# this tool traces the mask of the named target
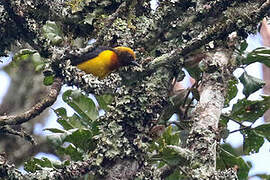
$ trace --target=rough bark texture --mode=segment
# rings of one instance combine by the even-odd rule
[[[207,69],[214,65],[217,70],[215,73],[210,73],[206,70],[201,87],[201,91],[200,98],[199,102],[195,110],[195,114],[193,117],[194,123],[191,129],[191,132],[188,139],[188,147],[194,154],[194,160],[191,160],[191,162],[201,163],[200,164],[199,168],[195,168],[190,170],[193,178],[201,178],[206,179],[211,177],[213,179],[217,179],[219,178],[214,176],[216,169],[216,147],[219,142],[217,141],[218,125],[222,109],[223,109],[226,83],[225,76],[228,76],[227,66],[229,62],[230,57],[226,51],[219,50],[214,53],[208,55],[204,62],[209,65]]]
[[[224,171],[216,171],[216,139],[217,127],[226,92],[226,80],[232,74],[227,71],[228,58],[232,51],[225,43],[230,33],[237,32],[239,38],[246,36],[248,32],[254,31],[258,22],[270,7],[269,1],[261,0],[233,0],[197,1],[189,0],[159,1],[159,6],[155,12],[150,11],[150,1],[111,1],[109,5],[94,1],[85,6],[84,10],[72,14],[69,8],[60,1],[30,1],[26,0],[20,1],[0,1],[0,42],[1,52],[7,49],[18,40],[28,43],[45,57],[49,57],[49,69],[67,84],[76,86],[87,93],[101,94],[105,93],[114,93],[114,100],[109,111],[105,115],[98,119],[102,124],[100,128],[101,133],[97,140],[97,148],[82,162],[74,162],[60,170],[46,169],[25,175],[21,174],[4,161],[0,161],[0,171],[3,178],[12,177],[16,179],[30,179],[34,177],[54,179],[72,179],[90,173],[104,179],[133,179],[137,177],[141,179],[159,179],[162,172],[148,162],[147,146],[151,142],[150,131],[159,121],[160,116],[169,103],[169,92],[171,88],[171,82],[174,77],[182,78],[183,74],[181,70],[185,65],[185,59],[193,53],[205,53],[209,55],[203,61],[205,67],[201,90],[201,98],[192,116],[193,124],[187,140],[187,147],[178,149],[186,163],[178,166],[183,174],[191,179],[232,179],[236,178],[235,172],[231,169]],[[101,45],[111,46],[122,45],[132,47],[136,52],[138,61],[142,64],[142,68],[123,68],[101,81],[91,75],[86,75],[70,65],[69,54],[80,54]],[[47,20],[53,20],[60,23],[64,34],[64,42],[58,47],[50,45],[40,30]],[[87,39],[96,38],[95,43],[80,49],[75,49],[72,45],[71,38],[80,37]],[[93,13],[97,9],[101,11],[95,16],[95,23],[83,24],[85,16]],[[8,29],[20,29],[15,32],[9,32]],[[101,19],[102,15],[110,17]],[[43,15],[45,8],[48,13]]]

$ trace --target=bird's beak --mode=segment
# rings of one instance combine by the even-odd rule
[[[131,65],[137,66],[140,67],[140,64],[139,63],[135,61],[131,61]]]

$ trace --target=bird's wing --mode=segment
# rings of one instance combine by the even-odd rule
[[[72,56],[70,57],[71,63],[71,64],[75,66],[89,60],[94,58],[98,56],[102,51],[106,50],[110,50],[114,51],[114,49],[109,47],[99,47],[97,48],[93,51],[83,54],[79,56]]]

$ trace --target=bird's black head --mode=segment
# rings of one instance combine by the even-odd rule
[[[114,48],[116,52],[117,53],[119,66],[124,66],[135,65],[139,66],[139,65],[135,60],[135,54],[133,50],[127,47],[120,47],[122,46]]]

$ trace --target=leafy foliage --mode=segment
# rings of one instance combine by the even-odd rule
[[[62,31],[59,25],[58,25],[53,21],[47,21],[45,25],[42,27],[43,33],[43,34],[49,41],[52,45],[58,45],[62,43],[63,39]]]
[[[52,75],[48,76],[45,76],[44,81],[43,79],[43,84],[47,86],[51,85],[52,83],[53,85],[54,80],[54,76]]]
[[[22,49],[14,55],[13,60],[13,61],[17,62],[15,61],[21,61],[29,59],[32,55],[36,53],[36,51],[34,50],[26,49]]]
[[[105,95],[95,96],[99,104],[99,107],[102,109],[107,110],[105,111],[109,110],[108,104],[109,105],[111,104],[113,100],[113,96],[109,94],[103,94]]]
[[[98,122],[96,120],[98,117],[98,111],[96,106],[92,99],[91,99],[77,90],[69,90],[63,93],[62,99],[76,112],[72,116],[68,116],[65,108],[59,108],[54,111],[57,116],[57,121],[64,129],[50,128],[44,129],[53,133],[53,134],[47,137],[57,147],[57,151],[59,155],[69,155],[70,159],[76,161],[83,160],[84,155],[96,148],[96,143],[93,137],[99,134]],[[38,159],[34,158],[26,163],[25,167],[28,172],[34,172],[42,167],[55,168],[55,163],[48,159]],[[108,95],[101,98],[103,103],[102,107],[105,109],[109,109],[106,104],[110,102]]]
[[[270,108],[270,97],[268,96],[262,96],[263,100],[259,100],[253,101],[245,99],[238,100],[238,102],[237,103],[233,105],[232,111],[230,117],[235,120],[239,122],[247,121],[252,122],[254,123],[258,118],[262,117],[265,112]]]
[[[16,52],[13,58],[12,62],[10,66],[5,67],[5,70],[8,71],[11,69],[9,68],[17,67],[21,62],[28,61],[32,63],[35,71],[38,72],[39,72],[44,69],[45,64],[44,61],[44,60],[36,50],[28,49],[21,49],[20,51]]]
[[[170,166],[176,167],[180,164],[184,165],[183,164],[187,163],[187,161],[186,157],[189,156],[189,151],[185,150],[180,147],[180,137],[179,132],[174,132],[173,128],[174,127],[170,126],[166,128],[166,129],[162,136],[152,143],[149,147],[149,151],[152,152],[152,159],[154,163],[156,163],[159,168],[163,167],[166,164]],[[179,173],[179,170],[175,170],[171,175],[166,178],[166,179],[170,179],[179,178],[183,176]]]
[[[249,75],[245,72],[239,77],[240,82],[244,85],[243,93],[246,97],[246,98],[250,97],[248,96],[253,93],[262,88],[265,84],[266,83],[262,80],[255,77],[253,77]]]
[[[244,85],[243,93],[245,96],[245,98],[239,100],[233,105],[230,113],[221,116],[221,122],[220,120],[221,127],[225,128],[224,131],[226,131],[226,125],[230,119],[241,125],[239,130],[243,137],[244,141],[242,154],[249,155],[253,153],[257,153],[264,143],[264,139],[270,140],[270,124],[264,124],[256,127],[252,127],[255,122],[270,108],[270,96],[262,96],[262,99],[253,101],[247,99],[250,95],[262,88],[265,84],[263,80],[253,77],[249,75],[244,71],[243,74],[239,77],[239,81]],[[238,177],[240,179],[247,179],[249,170],[251,168],[250,164],[245,162],[234,150],[232,147],[226,144],[222,144],[218,154],[217,163],[217,167],[220,169],[226,169],[224,168],[232,167],[237,169]],[[245,52],[247,46],[246,42],[243,42],[238,50],[238,59],[241,65],[247,65],[251,64],[255,62],[259,62],[264,64],[270,68],[270,49],[265,47],[258,48],[249,53]],[[225,104],[227,108],[231,100],[235,97],[237,93],[237,89],[236,85],[237,81],[229,81],[228,86],[228,92]],[[246,126],[242,123],[247,121],[252,124]],[[227,136],[222,136],[223,138],[227,138]]]
[[[265,138],[269,141],[270,141],[270,124],[268,123],[269,124],[265,124],[255,127],[254,130],[256,133]]]
[[[225,144],[224,146],[223,144],[219,150],[219,152],[217,158],[217,168],[220,169],[226,169],[230,167],[233,167],[237,169],[237,174],[239,179],[247,179],[248,177],[248,173],[251,167],[251,166],[244,161],[241,157],[236,156],[236,153],[235,153],[233,148],[232,147]]]
[[[99,105],[97,106],[94,101],[79,91],[69,90],[63,94],[62,99],[76,112],[69,117],[65,108],[59,108],[54,110],[57,116],[57,121],[64,129],[51,128],[45,129],[53,133],[49,138],[57,147],[58,154],[63,156],[68,155],[72,161],[79,161],[84,159],[85,155],[94,150],[97,145],[94,137],[100,136],[98,119],[100,108],[108,112],[109,108],[114,96],[108,94],[99,96],[95,96]],[[263,95],[261,100],[253,101],[246,99],[252,94],[264,86],[264,82],[257,78],[251,76],[244,72],[239,80],[244,86],[243,93],[246,97],[239,100],[233,106],[230,114],[221,117],[222,131],[224,134],[221,138],[227,138],[229,132],[226,128],[227,122],[232,119],[240,124],[245,121],[251,122],[251,126],[246,126],[242,125],[240,131],[244,139],[243,154],[257,153],[264,142],[264,138],[270,140],[270,124],[265,124],[252,128],[252,124],[254,124],[258,118],[262,117],[265,112],[270,108],[270,97]],[[192,153],[188,150],[181,148],[181,132],[174,130],[173,126],[169,126],[162,135],[149,145],[148,149],[151,156],[151,162],[160,168],[166,165],[173,167],[188,164],[189,158]],[[218,169],[225,169],[231,167],[237,169],[238,179],[247,179],[251,165],[243,160],[235,150],[227,144],[222,144],[217,155],[217,165]],[[45,159],[37,159],[35,158],[25,164],[25,169],[30,172],[34,172],[44,167],[51,168],[58,168],[64,165]],[[238,91],[237,86],[238,80],[232,78],[228,84],[228,91],[224,106],[228,107],[230,102],[236,95]],[[260,57],[256,61],[267,63],[261,59],[262,54],[265,56],[268,51],[261,50],[257,50],[251,55],[247,55],[248,60],[243,60],[244,63],[249,64],[255,61],[255,55]],[[186,178],[177,167],[165,179],[169,180]],[[47,75],[43,83],[50,85],[53,81],[53,77]],[[239,50],[239,54],[243,56],[246,48],[246,44],[242,44]],[[200,73],[197,70],[193,72],[193,77],[201,78]],[[21,56],[26,57],[27,53]],[[63,162],[67,164],[70,162]]]
[[[49,160],[49,159],[44,157],[40,159],[34,158],[31,160],[25,163],[24,168],[26,171],[31,172],[35,172],[36,170],[40,170],[45,167],[50,168],[58,169],[66,166],[70,164],[70,161],[66,161],[62,162]]]
[[[269,141],[270,137],[270,124],[265,124],[252,128],[248,128],[245,130],[241,131],[241,133],[243,136],[244,140],[243,149],[243,153],[247,155],[254,153],[258,153],[259,151],[259,150],[264,143],[264,138],[268,139]]]
[[[95,104],[91,99],[84,95],[79,91],[75,91],[69,90],[63,94],[63,98],[64,102],[65,102],[74,109],[85,123],[91,125],[91,121],[93,121],[97,119],[98,115],[98,111]]]
[[[238,81],[235,79],[233,80],[229,80],[228,85],[228,90],[224,105],[224,107],[228,107],[229,106],[229,102],[236,96],[238,91],[237,86]]]
[[[269,57],[270,52],[270,48],[268,47],[260,47],[256,49],[249,53],[248,53],[246,57],[242,59],[242,63],[247,65],[251,64],[255,62],[259,62],[264,64],[269,67],[270,67],[270,55]]]
[[[242,133],[244,138],[244,142],[243,146],[244,154],[249,155],[251,153],[258,153],[260,148],[263,144],[264,142],[264,138],[255,132],[256,131],[251,130],[248,130],[240,132]]]

